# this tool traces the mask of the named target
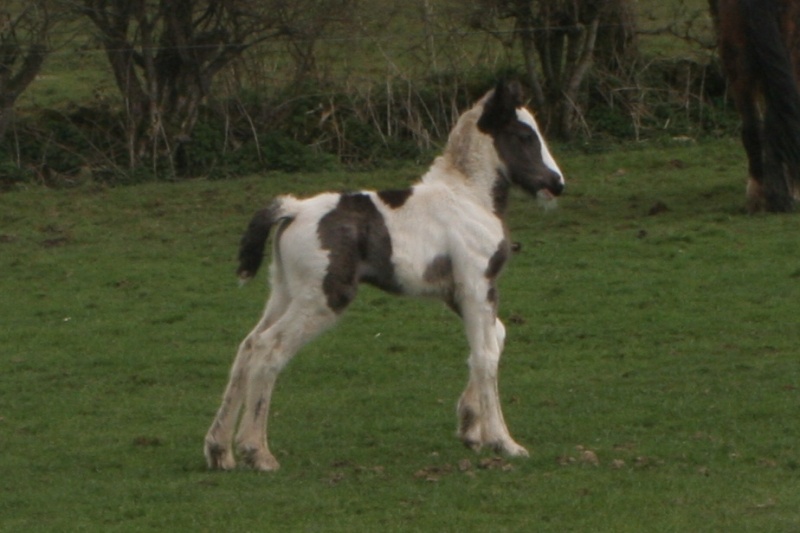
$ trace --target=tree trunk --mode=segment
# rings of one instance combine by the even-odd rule
[[[544,128],[555,137],[568,138],[573,135],[586,103],[585,85],[597,52],[604,65],[617,64],[624,59],[627,46],[633,45],[634,19],[629,0],[480,0],[480,11],[472,13],[471,24],[501,39],[503,35],[492,23],[491,18],[514,20],[515,37],[519,42],[525,74],[533,95],[533,101]]]
[[[528,84],[531,88],[534,106],[537,110],[544,109],[546,102],[545,96],[539,76],[536,59],[536,50],[534,33],[529,29],[530,25],[523,22],[518,19],[515,27],[520,39],[524,65]]]
[[[28,20],[24,17],[34,17],[38,11],[34,9],[27,9],[14,20],[9,20],[0,33],[0,142],[2,142],[13,117],[13,109],[17,99],[34,80],[40,71],[47,53],[47,49],[43,44],[49,25],[46,12],[41,19]],[[22,42],[15,29],[24,22],[28,22],[27,26],[33,26],[32,30],[28,27],[18,33],[36,41],[32,43]]]
[[[166,170],[173,174],[182,174],[185,169],[185,145],[190,142],[202,103],[209,94],[214,77],[250,46],[277,36],[288,36],[300,77],[315,69],[313,44],[331,18],[333,9],[338,9],[340,16],[353,0],[343,0],[321,4],[315,0],[295,0],[289,3],[279,0],[151,0],[83,0],[82,13],[90,19],[99,31],[118,86],[126,105],[125,127],[128,138],[129,166],[134,168],[150,162],[154,171]]]
[[[585,78],[592,64],[599,23],[599,18],[595,18],[591,23],[587,31],[586,27],[581,28],[580,34],[573,37],[570,41],[572,52],[567,64],[572,70],[565,87],[560,129],[557,133],[564,137],[569,137],[575,122],[575,115],[580,113],[579,94]]]
[[[3,103],[0,103],[0,144],[2,143],[5,137],[7,131],[13,119],[13,105],[7,105]]]

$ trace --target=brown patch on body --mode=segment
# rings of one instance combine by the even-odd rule
[[[485,272],[485,277],[489,279],[495,279],[500,273],[509,256],[510,248],[508,241],[503,239],[499,244],[497,249],[490,259]]]
[[[511,248],[507,240],[503,239],[499,244],[497,249],[489,260],[485,273],[485,277],[490,281],[490,285],[487,291],[486,297],[487,301],[493,305],[496,311],[499,300],[498,292],[495,284],[495,280],[499,275],[509,256]]]
[[[440,288],[441,292],[440,296],[450,309],[461,317],[461,309],[455,295],[452,260],[448,255],[439,255],[427,266],[423,274],[423,278],[425,282]]]
[[[407,189],[395,190],[385,190],[377,193],[379,198],[387,205],[395,209],[402,207],[408,199],[413,193],[412,187]]]
[[[323,280],[323,289],[329,306],[334,312],[341,313],[356,295],[358,282],[366,282],[389,292],[400,292],[400,288],[394,276],[394,268],[391,261],[392,251],[392,242],[384,220],[369,195],[361,193],[342,194],[336,207],[322,218],[319,223],[318,232],[322,248],[329,251],[329,262],[326,274]]]
[[[487,301],[494,305],[496,308],[498,303],[499,298],[498,296],[498,292],[495,286],[494,285],[490,286],[490,287],[487,292]]]
[[[453,271],[452,266],[452,261],[450,257],[446,255],[439,255],[427,266],[423,276],[424,280],[429,283],[433,283],[452,282]]]

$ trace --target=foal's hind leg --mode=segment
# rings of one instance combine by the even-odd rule
[[[205,440],[204,452],[209,468],[216,469],[229,470],[235,467],[232,445],[233,433],[244,399],[246,384],[249,378],[249,372],[254,354],[254,346],[260,335],[269,328],[285,313],[288,303],[288,295],[278,277],[273,276],[273,289],[263,316],[257,325],[248,335],[240,345],[231,370],[230,376],[221,405],[212,424],[207,433]]]
[[[282,369],[304,344],[335,323],[337,315],[316,296],[305,295],[294,299],[279,320],[255,339],[246,388],[245,405],[236,439],[238,451],[249,466],[262,471],[271,471],[279,468],[279,463],[271,453],[267,441],[267,422],[272,394],[278,375]]]

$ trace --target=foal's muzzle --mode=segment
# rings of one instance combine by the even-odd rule
[[[558,180],[554,185],[550,187],[548,187],[548,189],[554,196],[558,196],[562,194],[564,190],[565,186],[563,180]]]
[[[546,184],[541,188],[545,190],[553,196],[558,196],[562,194],[565,187],[565,183],[562,175],[556,172],[551,171],[548,176],[544,182]]]

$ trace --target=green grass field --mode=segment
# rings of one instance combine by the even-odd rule
[[[417,168],[358,174],[272,175],[225,182],[201,181],[110,189],[89,185],[70,190],[29,189],[0,194],[0,472],[0,531],[486,531],[797,531],[800,527],[800,455],[798,451],[800,251],[797,216],[746,216],[743,211],[744,156],[737,140],[718,140],[694,145],[664,144],[587,155],[554,149],[568,177],[568,190],[556,212],[542,212],[521,192],[513,198],[509,221],[513,239],[523,244],[501,280],[501,315],[509,329],[499,384],[511,433],[532,451],[531,459],[509,461],[464,449],[455,437],[455,402],[466,381],[466,344],[459,321],[439,303],[397,299],[366,287],[341,324],[302,352],[281,376],[274,400],[270,442],[283,468],[274,474],[207,472],[202,453],[203,438],[217,406],[237,344],[257,319],[265,300],[264,277],[239,290],[233,274],[238,239],[252,212],[278,192],[308,193],[319,190],[403,185],[422,172]]]

